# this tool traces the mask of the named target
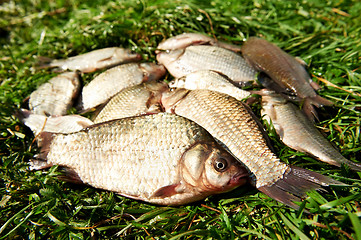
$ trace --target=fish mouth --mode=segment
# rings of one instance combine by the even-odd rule
[[[245,184],[248,180],[249,179],[249,175],[248,172],[240,171],[231,178],[228,184],[231,186],[237,186]]]

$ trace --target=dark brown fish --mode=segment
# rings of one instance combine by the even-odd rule
[[[279,92],[283,90],[281,93],[288,95],[290,93],[296,95],[299,100],[303,102],[304,109],[307,115],[313,120],[313,116],[317,117],[317,114],[312,105],[318,107],[325,106],[329,106],[333,104],[332,102],[319,96],[317,94],[312,86],[312,80],[303,65],[292,56],[285,52],[277,46],[267,41],[267,40],[255,37],[251,37],[242,45],[241,50],[244,58],[255,68],[259,71],[266,73],[274,83],[267,83],[266,85],[271,86],[274,90]],[[265,81],[270,81],[266,77]]]

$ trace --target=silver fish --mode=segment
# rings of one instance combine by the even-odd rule
[[[249,108],[243,103],[228,95],[207,90],[192,90],[179,89],[164,94],[162,98],[162,102],[167,112],[172,112],[176,114],[187,118],[197,123],[210,133],[223,146],[253,174],[253,183],[260,191],[277,200],[294,208],[299,208],[293,201],[300,201],[302,197],[306,196],[306,192],[312,189],[319,189],[330,184],[342,184],[342,183],[317,173],[283,163],[273,152],[270,147],[267,139],[259,122]]]
[[[46,83],[42,84],[38,89],[31,93],[29,100],[29,107],[35,114],[50,115],[65,115],[72,105],[74,100],[78,94],[80,90],[80,82],[77,73],[73,72],[67,72],[59,75],[51,79]]]
[[[63,71],[68,70],[84,72],[84,73],[93,72],[99,69],[109,68],[117,65],[132,62],[141,61],[141,54],[133,53],[128,49],[116,47],[110,47],[108,48],[98,49],[87,53],[67,58],[68,59],[51,59],[44,57],[39,57],[40,63],[40,68],[46,68],[48,67],[53,68],[57,68]]]
[[[361,164],[352,162],[343,157],[321,133],[317,129],[309,119],[304,114],[299,108],[292,103],[287,101],[282,97],[276,94],[268,92],[267,95],[262,95],[262,114],[265,120],[272,123],[282,142],[291,148],[299,151],[307,153],[315,157],[321,161],[337,166],[344,164],[357,171],[361,171]]]
[[[157,61],[165,66],[167,69],[174,77],[179,78],[185,76],[190,73],[201,70],[211,70],[216,71],[228,77],[233,81],[242,86],[246,84],[253,83],[256,77],[256,70],[252,67],[238,54],[229,50],[220,47],[201,45],[197,45],[193,46],[189,46],[184,49],[180,49],[157,53]]]
[[[168,90],[168,85],[164,82],[151,81],[136,86],[127,88],[123,90],[110,99],[110,100],[97,114],[94,119],[94,123],[98,123],[116,119],[135,116],[152,113],[158,113],[163,111],[160,101],[161,99],[161,93]]]
[[[235,86],[230,82],[228,78],[214,71],[208,70],[201,70],[189,74],[183,77],[175,79],[169,83],[169,87],[174,88],[183,88],[191,90],[200,89],[206,89],[223,93],[227,94],[239,100],[241,100],[249,96],[250,92],[241,89]]]
[[[191,45],[209,45],[221,47],[235,52],[240,52],[240,47],[235,45],[220,41],[219,41],[204,34],[198,33],[184,33],[167,39],[162,42],[158,45],[157,49],[162,50],[172,50],[179,49],[187,47]]]
[[[112,97],[119,92],[125,88],[137,85],[143,82],[153,80],[157,80],[165,74],[165,69],[162,65],[158,65],[153,63],[129,63],[127,64],[121,65],[107,70],[96,77],[88,84],[84,86],[81,94],[79,103],[77,108],[82,111],[86,111],[97,106],[106,102]]]
[[[44,131],[58,133],[67,133],[76,132],[81,130],[93,124],[93,122],[89,119],[79,115],[52,116],[47,117],[43,115],[37,114],[25,109],[20,109],[16,114],[22,123],[28,127],[32,130],[35,136],[39,134],[40,132]]]
[[[329,106],[333,104],[332,102],[321,97],[316,93],[312,85],[312,81],[304,66],[302,66],[298,60],[285,52],[277,46],[267,41],[267,40],[255,37],[250,37],[243,45],[241,49],[244,58],[255,68],[259,71],[266,73],[275,83],[267,83],[273,87],[273,90],[280,92],[283,88],[285,94],[289,93],[296,94],[299,99],[303,101],[305,111],[310,119],[318,116],[312,105],[319,107],[324,105]]]
[[[68,180],[85,183],[98,188],[116,192],[124,196],[157,204],[168,205],[179,205],[202,199],[212,194],[229,191],[247,182],[248,173],[235,159],[216,144],[211,136],[203,129],[191,121],[175,115],[163,113],[116,120],[94,125],[77,133],[67,134],[55,134],[44,132],[39,135],[39,140],[42,150],[37,159],[32,159],[32,169],[42,169],[56,164],[65,167],[68,175]],[[47,160],[46,163],[39,159]]]

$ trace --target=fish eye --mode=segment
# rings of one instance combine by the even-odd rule
[[[218,158],[220,159],[216,159],[213,163],[213,166],[215,170],[219,172],[223,172],[228,168],[228,164],[227,161],[223,158]]]

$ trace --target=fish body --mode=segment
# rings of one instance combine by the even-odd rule
[[[28,127],[32,130],[35,136],[42,132],[42,131],[58,133],[67,133],[76,132],[81,130],[93,124],[93,122],[89,119],[79,115],[52,116],[48,117],[40,114],[36,114],[28,110],[24,109],[20,109],[16,114],[22,123]]]
[[[41,85],[38,89],[31,93],[29,100],[29,107],[35,114],[50,115],[65,115],[72,105],[74,100],[78,94],[80,90],[80,82],[77,73],[73,72],[66,72],[54,77],[47,82]]]
[[[157,80],[165,74],[165,69],[163,66],[152,63],[130,63],[118,66],[117,66],[107,70],[96,77],[83,88],[78,105],[78,109],[82,111],[86,111],[97,106],[106,102],[112,97],[119,92],[125,88],[137,85],[147,81],[153,80]]]
[[[39,142],[43,150],[37,158],[47,160],[46,166],[39,160],[34,159],[32,163],[32,169],[40,169],[56,164],[64,167],[73,181],[81,182],[98,188],[116,192],[124,196],[157,204],[168,205],[178,205],[202,199],[212,194],[228,191],[245,183],[248,175],[245,169],[240,166],[236,160],[215,143],[211,136],[203,129],[191,121],[175,115],[163,113],[116,120],[94,125],[79,132],[68,134],[55,134],[44,132],[39,135]]]
[[[191,45],[209,45],[221,47],[235,52],[240,52],[240,47],[235,45],[219,41],[204,34],[198,33],[184,33],[167,39],[162,42],[158,45],[157,49],[162,50],[170,50],[181,49],[187,47]]]
[[[243,103],[228,95],[207,90],[191,90],[180,89],[169,93],[165,93],[162,99],[163,104],[167,112],[171,112],[189,119],[195,122],[201,126],[206,130],[223,146],[253,174],[253,184],[261,191],[269,196],[290,206],[297,208],[293,201],[299,201],[309,189],[318,189],[322,186],[339,182],[321,175],[295,166],[291,166],[284,163],[276,156],[270,148],[263,130],[261,126],[247,106]]]
[[[98,49],[87,53],[67,58],[68,59],[55,59],[39,58],[47,63],[42,63],[41,69],[47,67],[53,68],[57,68],[63,71],[67,70],[85,72],[83,73],[93,72],[99,69],[109,68],[117,65],[132,62],[141,61],[141,54],[133,53],[128,49],[116,47],[110,47],[108,48]]]
[[[312,81],[304,66],[295,58],[285,52],[277,46],[267,41],[267,40],[255,37],[250,37],[243,45],[241,48],[242,55],[253,67],[259,71],[266,73],[277,86],[278,89],[271,89],[279,92],[279,88],[283,89],[283,93],[288,94],[294,94],[302,101],[304,101],[304,107],[309,117],[313,116],[310,114],[317,116],[315,111],[312,106],[313,105],[318,107],[332,105],[332,102],[323,98],[318,95],[312,86]]]
[[[127,88],[121,91],[109,100],[103,108],[99,112],[94,119],[94,123],[98,123],[116,119],[141,115],[148,113],[158,113],[163,111],[160,101],[162,92],[168,90],[168,85],[164,82],[150,81],[142,84]]]
[[[241,89],[237,87],[230,82],[228,78],[214,71],[208,70],[201,70],[196,72],[190,73],[184,77],[178,78],[174,80],[169,83],[169,87],[174,88],[184,88],[189,90],[202,89],[206,89],[223,93],[227,94],[239,100],[241,100],[249,96],[250,92]]]
[[[215,46],[199,45],[189,46],[183,49],[179,49],[157,53],[157,59],[159,63],[163,64],[172,75],[177,78],[183,77],[190,73],[201,70],[212,70],[225,75],[233,81],[240,85],[243,85],[251,83],[255,80],[256,70],[247,63],[239,54],[223,48]]]
[[[271,93],[272,94],[262,95],[262,114],[265,120],[272,123],[282,142],[291,148],[299,151],[307,153],[315,157],[321,161],[337,166],[344,164],[357,171],[361,171],[361,164],[352,162],[343,157],[332,145],[318,130],[314,125],[304,114],[299,108],[292,103],[287,101],[279,95]]]

